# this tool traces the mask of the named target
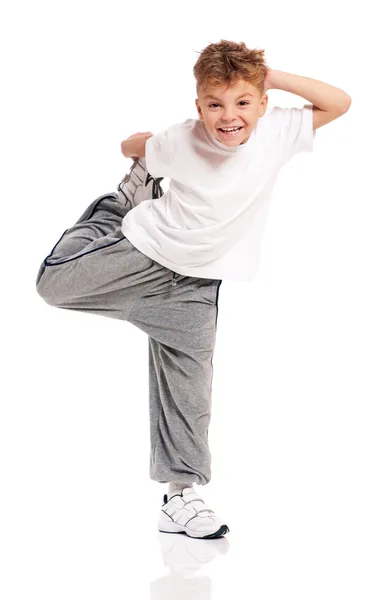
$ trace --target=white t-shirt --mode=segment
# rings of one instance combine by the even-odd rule
[[[228,147],[211,135],[200,119],[190,119],[173,125],[148,139],[146,143],[146,163],[148,171],[153,177],[170,177],[169,188],[161,198],[145,200],[128,212],[122,222],[122,232],[138,250],[169,269],[186,276],[227,280],[250,281],[254,279],[259,263],[260,247],[272,191],[278,172],[293,155],[303,151],[312,152],[315,136],[312,120],[312,105],[301,108],[284,108],[276,106],[270,109],[259,119],[248,141],[236,147]]]

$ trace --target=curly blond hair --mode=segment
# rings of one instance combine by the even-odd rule
[[[198,59],[193,68],[193,73],[195,77],[197,93],[201,90],[205,90],[209,87],[234,84],[239,80],[243,80],[250,83],[258,89],[261,97],[265,94],[265,80],[268,66],[265,64],[264,53],[266,51],[259,49],[248,49],[244,42],[238,43],[226,40],[222,40],[217,43],[211,43],[202,50]]]

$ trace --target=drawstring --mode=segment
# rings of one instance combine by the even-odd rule
[[[173,273],[172,280],[172,286],[178,285],[177,284],[176,278],[179,277],[179,274],[178,274],[173,271],[171,272]]]

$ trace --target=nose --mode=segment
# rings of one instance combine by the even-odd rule
[[[228,107],[226,108],[225,108],[222,119],[222,121],[227,123],[231,122],[235,120],[235,108],[233,107]]]

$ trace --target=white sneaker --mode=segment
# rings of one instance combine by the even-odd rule
[[[120,197],[124,200],[127,205],[128,201],[131,205],[131,209],[138,205],[142,200],[155,199],[161,197],[164,193],[160,185],[163,178],[153,178],[147,170],[145,158],[136,158],[133,163],[129,172],[120,183],[117,188],[120,193],[121,191]]]
[[[182,493],[176,494],[168,500],[168,494],[164,495],[160,518],[158,525],[159,531],[167,533],[186,533],[189,537],[208,539],[220,537],[230,531],[225,522],[216,516],[213,510],[209,508],[191,486],[183,489]]]

